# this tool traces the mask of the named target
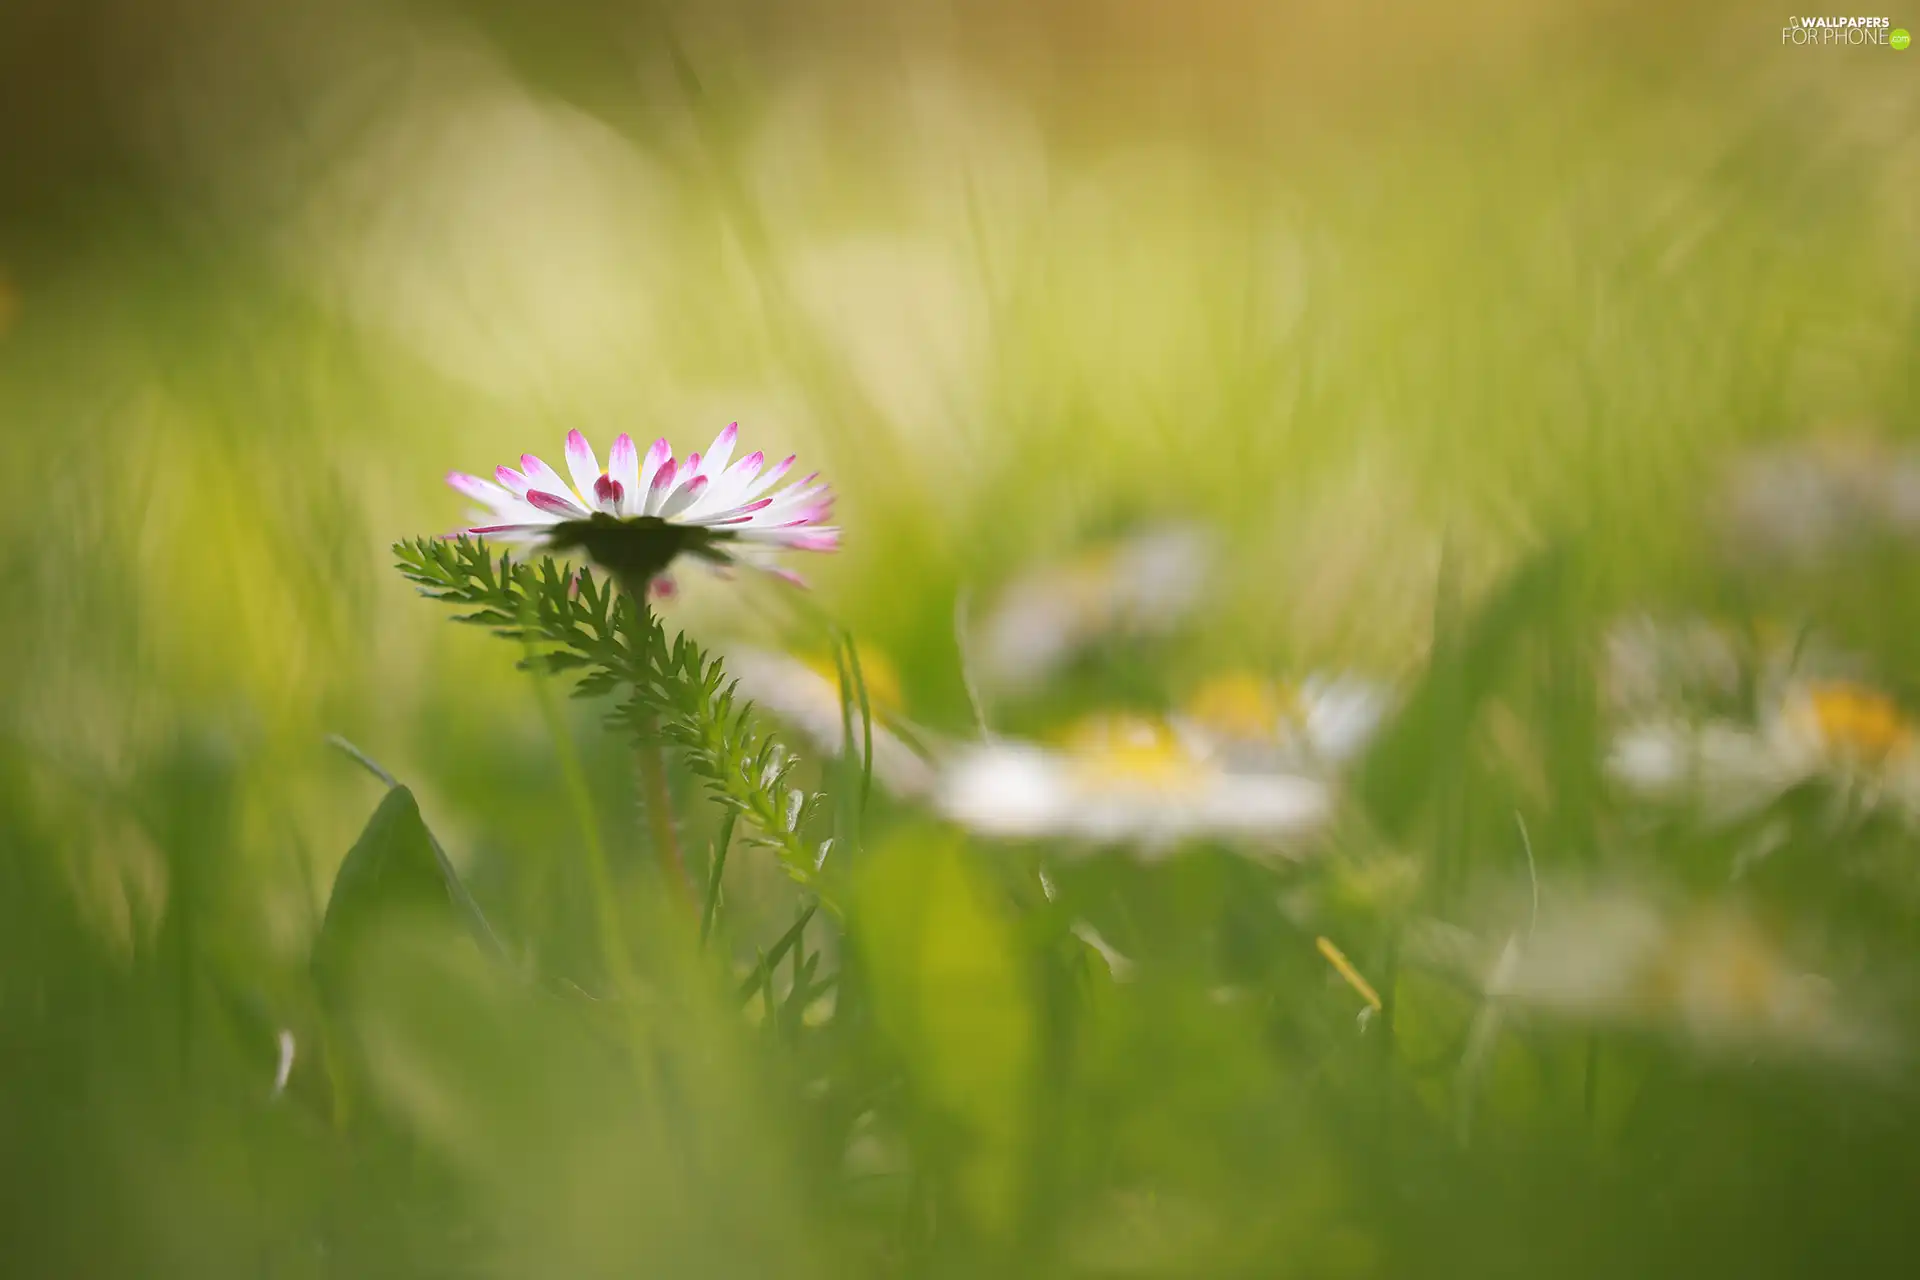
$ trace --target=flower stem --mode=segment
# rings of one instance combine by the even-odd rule
[[[699,909],[688,874],[675,819],[664,754],[659,740],[657,721],[650,712],[636,722],[640,740],[636,746],[636,763],[642,803],[647,818],[652,844],[670,893],[691,912]],[[651,616],[648,594],[654,570],[617,572],[618,581],[644,624]]]
[[[648,715],[638,726],[645,740],[636,747],[637,769],[652,841],[663,875],[669,883],[673,895],[691,907],[694,901],[672,808],[663,752],[654,737],[657,730],[652,716]]]

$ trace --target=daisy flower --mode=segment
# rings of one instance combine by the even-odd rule
[[[1032,689],[1101,637],[1115,633],[1148,633],[1169,631],[1200,599],[1213,555],[1212,539],[1203,529],[1185,525],[1165,525],[1147,529],[1024,574],[1007,587],[980,628],[973,648],[983,677],[995,689],[1010,692]]]
[[[1755,653],[1733,632],[1697,616],[1668,619],[1639,615],[1621,619],[1606,629],[1600,677],[1604,700],[1611,710],[1624,715],[1655,711],[1685,703],[1727,706],[1737,702]]]
[[[1337,767],[1350,763],[1369,745],[1390,709],[1392,698],[1387,687],[1353,675],[1310,675],[1295,686],[1241,670],[1207,678],[1192,692],[1178,718],[1183,727],[1211,743],[1224,757],[1251,767],[1279,765],[1286,768]]]
[[[1765,807],[1791,788],[1816,779],[1828,780],[1865,801],[1888,803],[1920,816],[1920,763],[1914,722],[1892,697],[1865,682],[1839,678],[1800,678],[1787,683],[1770,701],[1756,724],[1718,718],[1697,725],[1677,716],[1649,719],[1627,726],[1615,736],[1607,762],[1610,774],[1628,790],[1656,798],[1697,793],[1710,814],[1733,819]]]
[[[1309,833],[1325,823],[1331,808],[1328,789],[1318,780],[1285,774],[1236,772],[1222,766],[1200,742],[1164,721],[1130,716],[1103,716],[1084,721],[1057,747],[997,740],[956,750],[936,786],[935,803],[948,818],[991,836],[1016,838],[1065,837],[1093,844],[1131,844],[1152,855],[1162,855],[1184,840],[1209,837],[1283,839]]]
[[[839,672],[830,660],[817,662],[782,653],[738,647],[728,652],[724,661],[730,678],[737,681],[741,692],[757,706],[792,725],[825,750],[838,756],[845,748],[845,726]],[[859,652],[862,679],[866,686],[872,718],[873,775],[888,791],[905,796],[924,792],[931,783],[931,768],[918,752],[888,726],[903,723],[899,680],[890,662],[862,647]],[[856,756],[864,738],[857,701],[852,708]]]
[[[1867,434],[1839,431],[1805,443],[1762,450],[1743,456],[1730,470],[1721,504],[1726,540],[1737,555],[1758,565],[1805,568],[1883,538],[1909,542],[1920,533],[1920,455]]]
[[[1606,1025],[1640,1026],[1676,1033],[1700,1049],[1742,1052],[1768,1048],[1822,1057],[1856,1058],[1883,1047],[1870,1028],[1842,1012],[1833,984],[1801,967],[1760,923],[1732,906],[1686,908],[1654,896],[1612,888],[1575,893],[1548,907],[1523,942],[1516,937],[1484,983],[1487,994],[1496,1000],[1577,1021]]]
[[[759,450],[733,461],[738,424],[729,424],[706,451],[675,459],[669,441],[660,438],[642,457],[629,434],[615,438],[604,470],[588,440],[576,429],[567,435],[565,454],[571,485],[536,455],[522,455],[519,468],[498,466],[494,481],[455,471],[446,476],[450,486],[482,505],[464,533],[561,552],[579,550],[627,583],[646,583],[684,552],[720,570],[735,563],[763,569],[799,584],[799,577],[773,562],[782,551],[836,551],[841,530],[825,523],[832,506],[831,491],[812,476],[780,488],[796,459],[791,456],[769,468]]]

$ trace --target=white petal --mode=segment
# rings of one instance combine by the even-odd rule
[[[679,470],[672,457],[668,456],[652,474],[644,499],[644,515],[657,516],[673,493]]]
[[[538,490],[556,496],[570,496],[568,484],[553,469],[536,456],[527,454],[521,457],[521,469],[530,490]]]
[[[650,490],[660,471],[665,465],[673,461],[673,455],[670,443],[666,438],[659,438],[651,446],[640,464],[639,489],[642,505],[644,506]]]
[[[1059,831],[1071,795],[1068,783],[1051,754],[1041,749],[1007,744],[973,747],[953,763],[941,778],[935,804],[948,818],[986,834],[1015,837],[1051,834]]]
[[[527,501],[536,511],[559,520],[583,519],[589,515],[589,510],[576,503],[569,493],[549,493],[542,490],[530,490]]]
[[[699,471],[700,474],[716,477],[726,469],[731,458],[738,437],[738,423],[731,423],[720,432],[704,455]]]
[[[566,459],[575,489],[582,503],[590,509],[599,509],[603,506],[596,498],[595,485],[601,474],[596,454],[590,444],[579,430],[571,430],[566,438]]]
[[[703,476],[696,476],[687,483],[679,486],[663,504],[658,514],[664,519],[673,519],[693,506],[709,487],[709,481]]]
[[[764,465],[764,455],[757,451],[735,462],[719,474],[713,476],[713,487],[710,491],[710,501],[716,509],[732,508],[745,502],[745,491]]]
[[[645,495],[640,486],[640,459],[635,445],[630,435],[623,433],[615,439],[610,450],[607,475],[621,487],[622,495],[618,515],[638,515],[643,507]]]
[[[492,482],[462,472],[449,472],[446,479],[450,487],[483,505],[495,516],[504,520],[516,519],[525,510],[524,505],[509,491]]]
[[[777,484],[792,468],[796,460],[795,456],[790,455],[749,483],[738,499],[743,502],[757,498]]]

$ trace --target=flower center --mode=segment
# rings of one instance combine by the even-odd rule
[[[865,685],[869,704],[875,714],[897,713],[903,705],[902,689],[897,669],[885,655],[856,643],[855,650],[859,661],[861,682]],[[802,657],[803,664],[837,689],[840,681],[839,670],[833,657],[829,655]],[[857,723],[858,717],[858,700],[856,692],[852,698]]]
[[[1105,715],[1086,718],[1068,730],[1064,742],[1075,772],[1090,786],[1113,790],[1145,788],[1156,791],[1182,791],[1196,788],[1207,776],[1207,766],[1162,720],[1130,715]]]
[[[1876,763],[1911,747],[1914,728],[1891,698],[1871,688],[1847,682],[1825,682],[1809,687],[1799,715],[1826,749],[1859,760]]]
[[[1187,717],[1203,729],[1222,738],[1240,742],[1269,742],[1277,736],[1281,725],[1297,712],[1297,698],[1291,689],[1251,673],[1236,672],[1209,678],[1196,689],[1187,704]]]
[[[1648,975],[1645,993],[1656,1007],[1709,1024],[1752,1024],[1770,1019],[1791,987],[1791,976],[1780,954],[1756,928],[1743,922],[1708,917],[1690,922],[1670,941]]]

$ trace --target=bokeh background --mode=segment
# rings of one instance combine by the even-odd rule
[[[1920,854],[1900,813],[1832,826],[1785,801],[1739,831],[1646,816],[1604,783],[1603,636],[1620,616],[1707,617],[1737,636],[1815,632],[1905,707],[1920,615],[1910,438],[1920,420],[1920,52],[1782,47],[1780,15],[1751,4],[928,3],[569,0],[11,0],[0,17],[0,726],[0,1270],[20,1276],[961,1275],[1888,1274],[1914,1266],[1920,1118],[1902,1048],[1919,1025]],[[1212,531],[1214,565],[1188,615],[991,710],[998,728],[1037,736],[1098,708],[1164,711],[1217,672],[1360,672],[1406,704],[1330,846],[1279,866],[1210,844],[1155,860],[974,839],[905,798],[876,796],[848,917],[814,927],[823,966],[860,973],[864,999],[739,1011],[733,984],[791,921],[796,890],[762,857],[736,850],[717,959],[667,919],[622,739],[392,573],[390,544],[461,522],[443,476],[626,431],[696,449],[735,419],[750,447],[798,454],[837,485],[846,550],[806,566],[813,592],[687,575],[663,615],[704,642],[825,654],[821,616],[850,631],[914,724],[955,740],[977,731],[957,631],[1028,571],[1168,521]],[[1601,884],[1764,922],[1861,1009],[1875,1052],[1765,1053],[1584,1015],[1488,1032],[1479,985],[1408,960],[1437,924],[1499,956],[1532,864],[1575,905]],[[335,872],[382,792],[327,736],[340,734],[405,782],[531,986],[424,923],[370,940],[346,1013],[316,993],[310,958]],[[604,841],[649,1001],[638,1014],[604,995],[582,842]],[[1325,935],[1387,996],[1374,1018],[1314,944]],[[1735,987],[1769,1010],[1773,962],[1732,960]],[[1071,927],[1086,917],[1129,962],[1114,968]],[[680,779],[695,853],[714,821]],[[1732,880],[1759,839],[1772,872]],[[1570,943],[1570,973],[1607,964]]]

